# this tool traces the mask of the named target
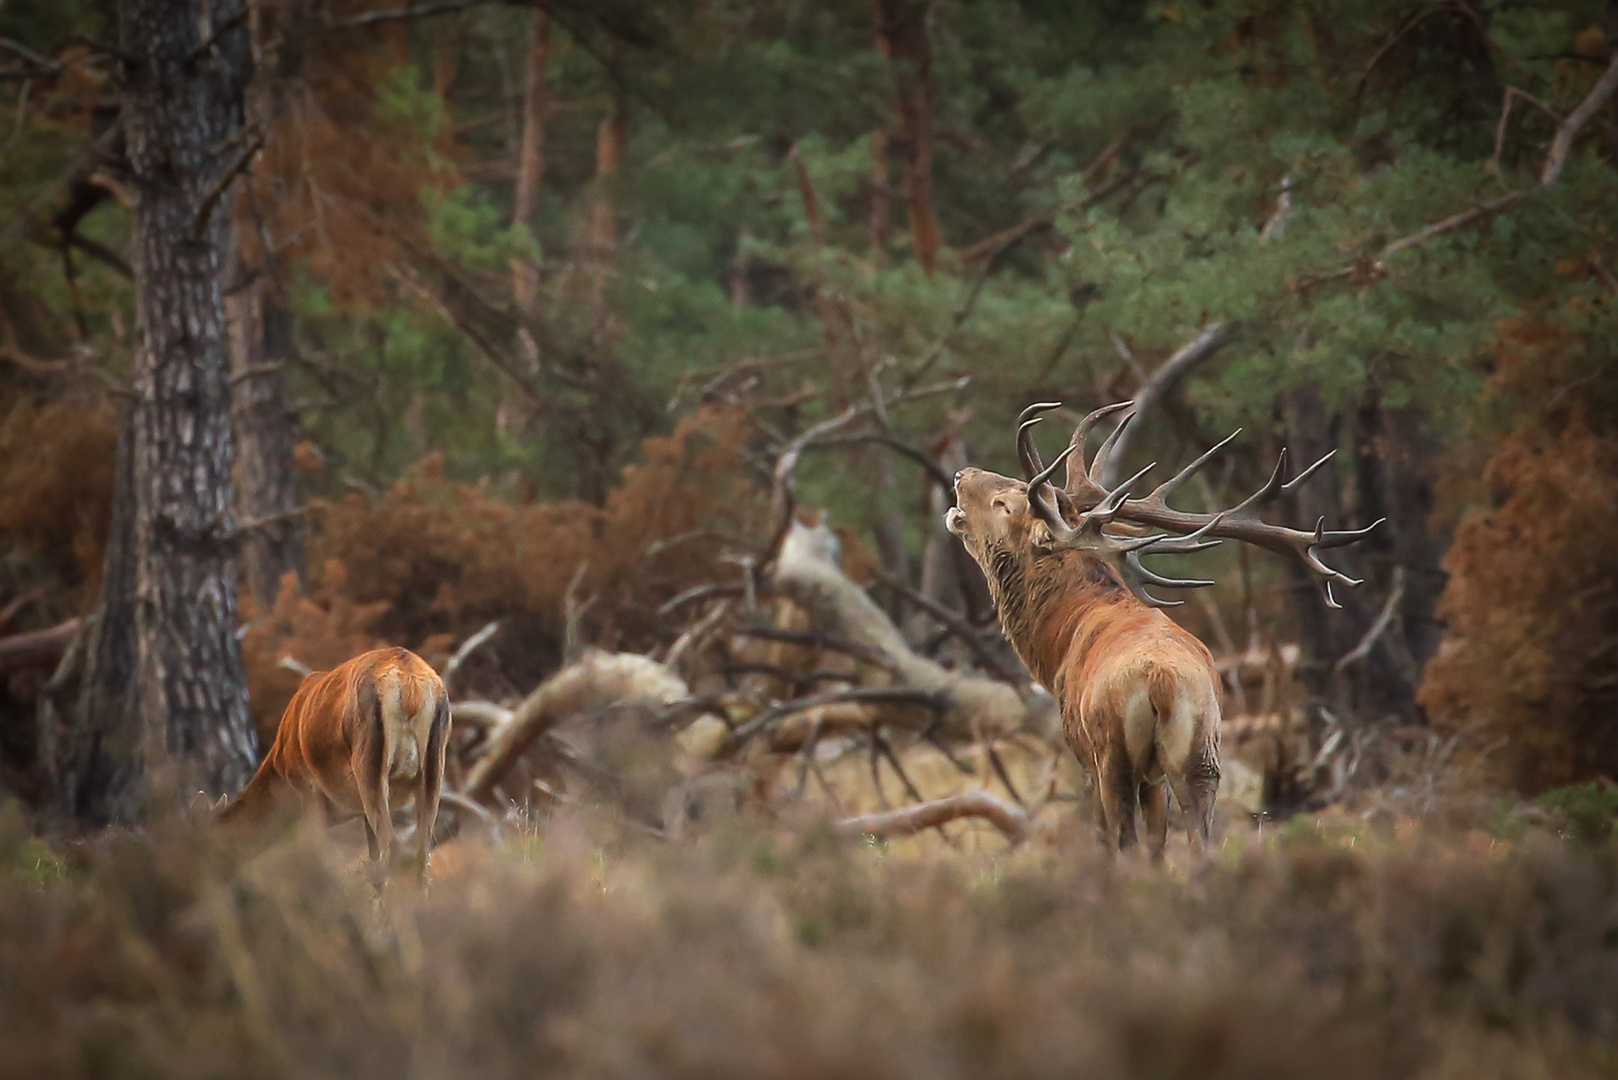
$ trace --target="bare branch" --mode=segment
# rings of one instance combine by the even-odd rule
[[[664,706],[689,697],[687,686],[665,666],[640,655],[592,652],[576,663],[562,669],[525,698],[514,711],[510,720],[491,731],[487,749],[470,770],[462,792],[473,800],[487,800],[506,773],[538,737],[573,716],[611,705],[640,702]]]
[[[447,661],[441,675],[446,688],[450,686],[462,665],[476,650],[493,637],[501,625],[497,619],[488,623],[464,642]]]
[[[1391,242],[1382,249],[1374,266],[1375,271],[1386,272],[1383,264],[1387,258],[1403,250],[1422,246],[1434,237],[1494,215],[1510,207],[1523,198],[1527,191],[1513,191],[1481,205],[1465,210],[1427,226],[1407,236]]]
[[[830,448],[840,446],[874,444],[885,446],[921,465],[931,480],[946,491],[952,491],[953,479],[931,456],[891,435],[872,433],[833,436],[817,439],[806,445],[804,449]]]
[[[453,703],[452,714],[456,725],[469,725],[479,728],[493,728],[509,722],[513,714],[511,710],[492,702],[474,699]]]
[[[877,578],[885,586],[898,592],[966,644],[981,667],[1013,686],[1026,686],[1029,681],[1026,671],[1009,667],[986,638],[961,615],[889,575],[878,571]]]
[[[1574,140],[1585,125],[1618,91],[1618,51],[1615,51],[1604,72],[1577,107],[1559,124],[1541,170],[1539,187],[1550,187],[1558,182],[1565,168]],[[1371,269],[1384,274],[1386,258],[1401,251],[1420,246],[1439,235],[1490,217],[1521,201],[1532,188],[1508,193],[1488,202],[1450,216],[1390,243],[1383,248]],[[1522,96],[1554,115],[1547,107],[1519,91]],[[1499,134],[1497,130],[1497,156]]]
[[[75,618],[46,629],[0,638],[0,673],[33,668],[50,668],[56,665],[74,638],[81,621]]]
[[[314,669],[289,654],[284,654],[277,663],[278,667],[292,672],[301,678],[305,678],[314,673]]]
[[[1117,484],[1120,465],[1130,444],[1132,432],[1140,428],[1140,421],[1175,384],[1196,366],[1216,354],[1233,336],[1236,325],[1225,320],[1217,320],[1175,351],[1142,385],[1134,395],[1135,407],[1133,414],[1134,424],[1119,427],[1111,452],[1105,455],[1098,480],[1102,486],[1111,489]]]
[[[846,703],[866,703],[921,706],[940,713],[948,706],[939,692],[912,687],[854,687],[845,689],[829,691],[777,703],[763,710],[730,732],[714,753],[717,758],[733,753],[750,738],[767,730],[780,720],[788,716],[822,706]]]
[[[1574,140],[1585,124],[1602,108],[1618,89],[1618,49],[1614,51],[1606,69],[1583,100],[1568,116],[1558,129],[1548,151],[1540,179],[1541,186],[1553,186],[1559,179],[1564,169]]]
[[[1372,649],[1391,624],[1405,593],[1405,569],[1401,566],[1395,568],[1390,591],[1382,609],[1377,618],[1357,645],[1334,664],[1333,673],[1340,675],[1350,666],[1363,660],[1369,655]]]
[[[906,836],[962,818],[973,817],[986,819],[1013,844],[1019,844],[1028,837],[1031,821],[1026,813],[983,790],[963,793],[890,811],[847,818],[834,823],[835,830],[844,835],[853,836],[866,835],[884,839]]]

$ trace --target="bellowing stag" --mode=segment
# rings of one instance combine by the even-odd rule
[[[1199,514],[1170,509],[1166,497],[1237,436],[1227,437],[1141,499],[1129,494],[1151,465],[1109,490],[1101,484],[1108,454],[1133,415],[1125,416],[1086,467],[1085,440],[1097,421],[1133,406],[1127,401],[1096,410],[1079,423],[1067,448],[1047,468],[1034,447],[1030,430],[1055,403],[1031,405],[1018,420],[1017,443],[1027,482],[969,467],[953,478],[957,503],[944,516],[947,529],[962,540],[987,577],[1006,635],[1033,676],[1057,696],[1067,743],[1095,781],[1104,842],[1125,850],[1136,843],[1136,803],[1143,811],[1150,855],[1161,860],[1167,830],[1167,783],[1181,807],[1194,850],[1201,852],[1209,839],[1219,778],[1220,682],[1211,654],[1197,638],[1156,609],[1174,604],[1151,595],[1145,586],[1198,588],[1212,581],[1163,578],[1140,563],[1143,555],[1201,551],[1229,538],[1299,559],[1323,581],[1327,604],[1337,607],[1330,586],[1361,583],[1321,563],[1317,551],[1353,544],[1376,526],[1354,531],[1298,530],[1262,522],[1258,511],[1308,479],[1331,454],[1285,483],[1286,451],[1266,484],[1239,505],[1219,513]],[[1066,461],[1065,487],[1056,488],[1050,477]]]

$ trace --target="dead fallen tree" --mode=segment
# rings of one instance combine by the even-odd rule
[[[908,729],[958,741],[1028,732],[1047,737],[1056,727],[1056,706],[1051,696],[1034,687],[1021,688],[967,671],[951,670],[916,652],[881,608],[834,562],[831,531],[823,525],[811,527],[792,521],[764,584],[807,612],[816,629],[855,643],[880,658],[893,688],[909,697],[889,704],[862,702],[861,721]],[[734,732],[728,748],[737,745],[747,725]]]
[[[884,812],[845,818],[833,823],[834,830],[844,836],[871,836],[883,839],[907,836],[963,818],[980,818],[989,822],[1014,846],[1026,839],[1030,830],[1030,818],[1027,812],[1002,800],[985,790],[977,789]]]
[[[460,793],[474,801],[487,802],[502,779],[541,736],[573,717],[599,712],[610,707],[627,707],[639,704],[667,708],[690,698],[686,683],[664,666],[643,655],[589,650],[578,660],[544,682],[506,716],[496,718],[481,754],[468,772]]]

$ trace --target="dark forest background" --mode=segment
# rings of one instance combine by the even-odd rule
[[[1233,714],[1283,715],[1308,758],[1391,731],[1428,731],[1499,784],[1534,792],[1618,771],[1618,378],[1612,310],[1618,286],[1618,7],[1595,0],[1064,3],[1041,0],[431,3],[393,8],[368,0],[215,3],[166,39],[159,5],[107,0],[9,0],[0,10],[0,608],[0,777],[24,801],[94,821],[131,817],[140,793],[124,773],[154,730],[219,793],[237,785],[298,679],[281,658],[319,669],[383,640],[441,660],[491,619],[504,628],[467,669],[485,695],[525,691],[557,668],[573,639],[623,651],[666,651],[692,612],[663,606],[696,586],[738,587],[769,543],[778,464],[795,449],[797,507],[838,529],[844,565],[922,649],[946,656],[950,625],[995,634],[982,583],[941,527],[942,479],[967,462],[1013,472],[1012,420],[1028,401],[1061,400],[1077,413],[1131,395],[1145,401],[1125,468],[1182,462],[1239,426],[1245,431],[1189,499],[1226,506],[1262,482],[1284,444],[1296,466],[1336,449],[1336,459],[1282,508],[1290,524],[1385,525],[1341,561],[1363,584],[1332,612],[1307,578],[1233,544],[1183,565],[1221,581],[1176,612],[1222,657],[1287,666],[1259,703],[1232,676]],[[212,410],[216,453],[165,457],[163,400]],[[168,331],[136,295],[139,266],[173,272]],[[161,492],[201,484],[216,505],[168,516]],[[1273,801],[1305,799],[1320,770],[1270,782]]]

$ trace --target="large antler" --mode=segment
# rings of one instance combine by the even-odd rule
[[[1152,465],[1109,491],[1098,482],[1108,455],[1131,415],[1125,417],[1098,449],[1087,469],[1084,463],[1084,447],[1090,428],[1105,416],[1131,406],[1124,401],[1093,412],[1081,421],[1059,461],[1068,458],[1066,493],[1076,508],[1082,507],[1080,528],[1052,525],[1051,516],[1061,519],[1055,500],[1043,489],[1056,464],[1029,479],[1030,502],[1063,546],[1094,546],[1124,555],[1125,577],[1138,597],[1159,607],[1167,604],[1145,592],[1144,584],[1174,587],[1200,587],[1212,582],[1166,579],[1141,566],[1140,556],[1200,550],[1222,539],[1234,539],[1298,560],[1322,581],[1326,604],[1339,608],[1331,587],[1335,583],[1354,588],[1362,582],[1324,564],[1317,552],[1356,543],[1383,522],[1383,518],[1360,530],[1326,530],[1323,516],[1312,530],[1299,530],[1264,522],[1258,512],[1304,483],[1336,454],[1332,451],[1284,483],[1288,455],[1284,448],[1266,484],[1236,506],[1210,515],[1179,511],[1167,506],[1167,497],[1238,436],[1241,428],[1212,447],[1143,498],[1127,498],[1128,490]],[[1164,529],[1166,534],[1127,539],[1108,537],[1100,543],[1086,541],[1115,520]],[[1028,442],[1024,463],[1038,458],[1027,433],[1039,412],[1056,406],[1042,403],[1025,411],[1019,429],[1019,445]]]

